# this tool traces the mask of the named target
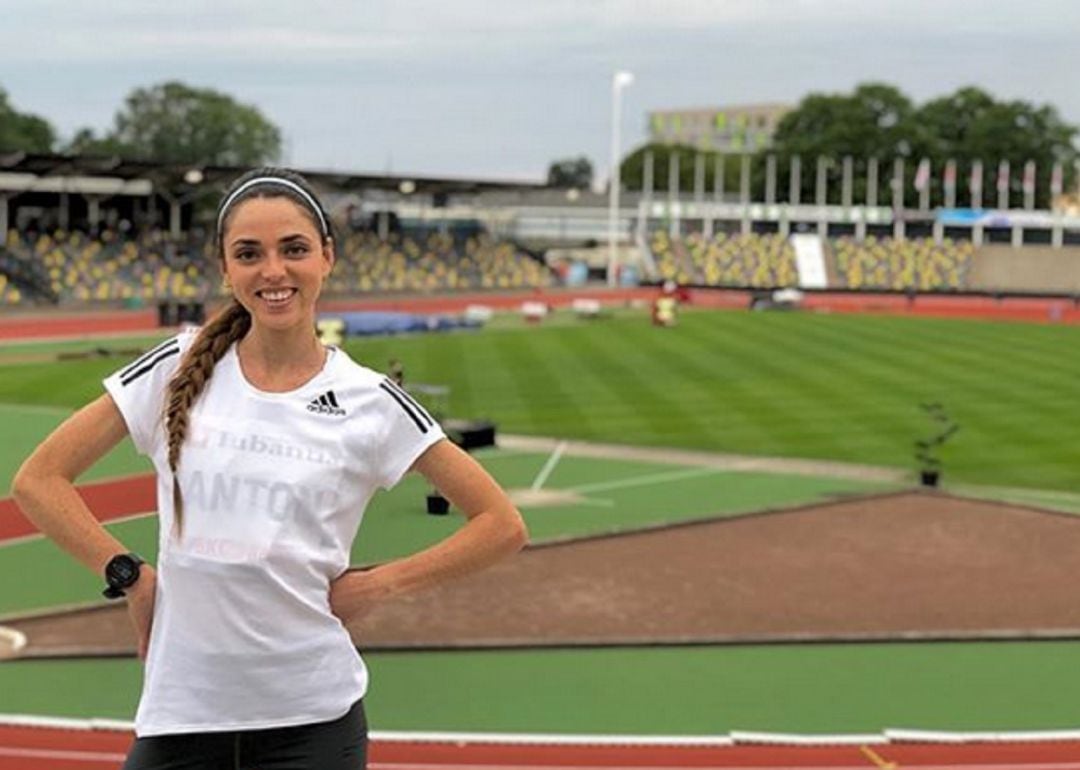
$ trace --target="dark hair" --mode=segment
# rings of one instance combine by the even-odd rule
[[[182,532],[183,503],[177,476],[181,450],[188,432],[190,409],[205,388],[217,363],[233,343],[242,339],[251,327],[250,313],[235,298],[203,328],[168,384],[164,404],[164,414],[168,451],[168,463],[173,476],[172,491],[175,529],[178,535]],[[224,193],[218,207],[216,221],[218,225],[215,240],[219,259],[224,260],[224,234],[231,214],[240,203],[255,198],[288,198],[298,205],[310,219],[320,233],[324,244],[333,239],[330,220],[307,180],[297,173],[284,169],[265,167],[250,171],[236,179]]]
[[[237,178],[226,190],[219,203],[216,214],[217,232],[215,238],[219,259],[224,257],[223,238],[231,214],[240,203],[255,198],[285,197],[291,200],[303,210],[321,234],[324,243],[333,237],[330,219],[311,186],[303,176],[291,170],[271,167],[262,167],[248,172]]]

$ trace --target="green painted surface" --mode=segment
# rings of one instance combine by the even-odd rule
[[[80,563],[46,539],[37,538],[0,547],[0,616],[4,616],[61,605],[104,601],[101,595],[104,584]],[[112,523],[107,528],[128,548],[142,555],[152,563],[157,559],[157,523],[156,516],[140,520]],[[41,574],[47,574],[49,579],[39,579]]]
[[[1043,642],[1039,643],[911,644],[588,650],[525,652],[367,654],[372,679],[367,704],[372,729],[641,734],[719,734],[734,730],[823,733],[876,731],[892,727],[956,730],[1073,729],[1080,721],[1080,707],[1074,697],[1080,665],[1080,643]],[[141,681],[141,665],[132,659],[97,662],[21,662],[0,664],[0,712],[132,719]]]
[[[72,412],[63,407],[24,406],[0,403],[0,425],[3,431],[4,441],[0,443],[0,498],[7,497],[12,479],[18,468],[38,443],[42,440]],[[83,482],[152,471],[152,466],[149,460],[138,455],[130,439],[125,439],[103,459],[84,474],[79,480]]]
[[[168,335],[154,334],[150,335],[124,335],[86,340],[42,341],[33,340],[0,342],[0,364],[15,363],[35,358],[69,356],[73,354],[89,354],[95,357],[113,357],[117,365],[122,364],[166,339]]]

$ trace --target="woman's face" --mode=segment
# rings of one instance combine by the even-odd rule
[[[316,302],[323,282],[333,266],[334,258],[332,242],[324,242],[308,211],[287,197],[280,197],[252,198],[235,205],[228,215],[223,236],[223,269],[238,302],[250,312],[253,325],[276,330],[288,329],[300,324],[313,327]]]

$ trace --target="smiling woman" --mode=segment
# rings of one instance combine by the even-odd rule
[[[182,757],[194,766],[270,767],[286,752],[307,767],[352,770],[365,764],[367,670],[345,628],[385,599],[485,567],[521,548],[526,536],[520,515],[508,497],[476,462],[447,440],[439,424],[391,379],[353,362],[343,350],[322,345],[315,334],[316,302],[334,263],[334,242],[325,213],[304,179],[286,170],[262,169],[239,178],[218,209],[218,255],[234,301],[205,327],[170,338],[105,380],[106,394],[73,416],[39,447],[15,477],[16,501],[41,530],[107,580],[109,598],[125,598],[147,668],[136,723],[137,739],[125,770],[165,770]],[[468,518],[464,527],[436,546],[368,571],[348,571],[348,559],[365,507],[377,489],[393,487],[411,469],[419,472]],[[159,553],[156,571],[102,529],[72,486],[72,480],[126,436],[158,471]]]

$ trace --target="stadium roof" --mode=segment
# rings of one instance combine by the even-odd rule
[[[217,185],[225,183],[248,170],[247,167],[213,166],[194,166],[190,164],[169,164],[102,156],[79,156],[15,152],[0,154],[0,175],[18,175],[27,179],[34,177],[99,178],[103,177],[131,182],[144,180],[152,183],[155,191],[178,193],[191,190],[196,185]],[[363,174],[343,172],[299,170],[312,182],[336,192],[357,193],[369,190],[434,195],[457,195],[496,191],[542,190],[547,186],[541,182],[531,182],[449,178],[428,176]],[[67,188],[72,192],[79,192],[76,186]]]

